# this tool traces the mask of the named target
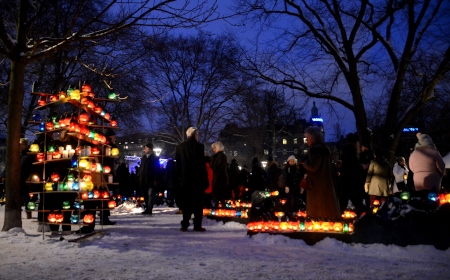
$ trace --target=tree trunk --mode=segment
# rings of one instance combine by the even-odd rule
[[[11,72],[9,93],[8,100],[7,138],[6,145],[6,161],[5,184],[6,203],[5,204],[5,217],[2,231],[7,231],[15,227],[22,227],[21,212],[22,203],[20,193],[20,147],[19,142],[20,138],[22,113],[22,107],[24,95],[24,79],[25,65],[20,59],[16,61],[12,59],[11,64]]]

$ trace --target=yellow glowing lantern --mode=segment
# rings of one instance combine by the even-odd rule
[[[111,151],[111,155],[114,156],[118,156],[119,154],[119,149],[117,148],[112,148]]]
[[[66,92],[65,92],[61,90],[59,93],[59,99],[65,99],[67,96]]]
[[[88,192],[91,191],[93,191],[91,190],[95,187],[94,186],[93,182],[89,180],[90,181],[85,181],[86,184],[85,187]]]
[[[281,222],[279,228],[280,230],[284,231],[288,229],[288,223],[286,222]]]
[[[31,180],[35,182],[39,182],[40,180],[39,176],[35,174],[33,176],[32,174]]]
[[[45,186],[44,187],[45,191],[53,191],[53,183],[51,182],[46,182]]]
[[[88,169],[88,165],[89,161],[85,159],[81,159],[79,162],[79,168],[82,169]]]
[[[39,152],[40,148],[39,150],[39,145],[37,144],[32,144],[29,149],[31,152],[37,152],[35,153]]]
[[[343,224],[339,222],[335,222],[333,225],[333,230],[336,232],[341,232],[343,229]]]
[[[80,100],[80,90],[78,89],[74,89],[70,94],[70,99],[75,100]]]

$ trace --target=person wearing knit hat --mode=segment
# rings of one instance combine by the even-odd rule
[[[288,156],[287,162],[283,168],[281,178],[282,184],[282,188],[281,193],[285,195],[286,199],[286,212],[291,213],[298,211],[300,209],[295,209],[295,200],[299,198],[301,193],[302,189],[300,189],[300,179],[303,178],[303,172],[302,174],[299,167],[296,163],[296,159],[294,155]]]
[[[433,142],[431,137],[427,134],[417,133],[418,142],[415,146],[415,150],[411,154],[409,160],[409,165],[410,169],[414,174],[413,178],[415,191],[418,191],[420,196],[424,195],[425,197],[431,191],[439,191],[441,186],[441,182],[445,169],[445,164],[441,156]]]

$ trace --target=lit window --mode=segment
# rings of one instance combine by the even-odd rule
[[[303,138],[303,142],[306,143],[307,143],[307,138],[305,138],[307,137]]]
[[[287,139],[283,139],[282,143],[283,141],[283,145],[286,145],[287,143]]]
[[[297,144],[297,138],[294,138],[293,140],[294,144]]]
[[[264,149],[264,155],[268,155],[269,153],[270,152],[266,149]]]
[[[128,142],[123,143],[126,144],[128,144]]]
[[[308,152],[308,150],[306,149],[302,152],[305,154],[309,153]]]
[[[128,146],[124,146],[124,149],[128,149]]]

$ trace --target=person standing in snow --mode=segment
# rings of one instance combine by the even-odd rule
[[[226,199],[230,199],[229,182],[228,171],[227,158],[224,152],[224,146],[219,140],[211,145],[213,150],[214,154],[211,159],[211,168],[213,172],[213,179],[212,183],[213,187],[213,198],[217,206],[220,202],[224,203]]]
[[[147,143],[144,148],[144,153],[145,153],[141,159],[141,164],[139,169],[139,173],[138,177],[145,203],[146,207],[145,211],[141,213],[147,215],[152,215],[152,211],[154,204],[157,186],[157,182],[158,174],[160,169],[159,164],[159,159],[153,152],[153,143]]]
[[[369,195],[370,199],[370,204],[372,205],[375,199],[378,198],[382,201],[379,202],[384,202],[386,198],[390,192],[389,188],[390,184],[390,180],[392,175],[391,167],[389,163],[380,150],[377,150],[374,155],[375,157],[371,162],[369,166],[368,172],[366,177],[365,190]]]
[[[397,157],[395,165],[394,163],[393,172],[394,177],[393,188],[393,194],[408,190],[407,189],[406,187],[407,181],[407,176],[409,172],[409,170],[406,164],[405,159],[404,157]]]
[[[208,177],[204,160],[204,145],[198,142],[199,132],[195,127],[190,127],[186,132],[187,140],[180,144],[176,148],[176,160],[178,175],[179,176],[181,185],[180,190],[180,195],[183,196],[183,217],[180,230],[186,232],[190,224],[189,220],[194,213],[194,231],[198,231],[201,232],[207,230],[202,227],[203,204],[204,192],[209,186]]]
[[[429,135],[419,133],[417,134],[418,142],[415,146],[415,150],[411,154],[409,160],[409,165],[411,170],[414,174],[413,177],[415,190],[418,192],[419,196],[427,196],[430,191],[438,192],[441,186],[441,182],[445,169],[445,164],[432,139]]]
[[[306,182],[307,197],[306,202],[306,210],[309,217],[316,219],[320,219],[329,218],[333,220],[338,220],[341,216],[340,214],[339,201],[337,196],[334,170],[330,150],[325,146],[322,133],[318,127],[308,127],[305,131],[305,138],[309,147],[307,158],[303,163],[303,165],[307,173]]]

